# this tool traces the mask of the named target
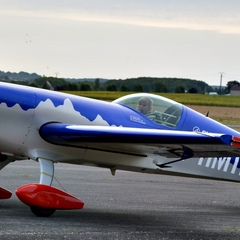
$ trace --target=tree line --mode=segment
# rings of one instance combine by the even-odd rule
[[[157,78],[145,77],[133,78],[122,80],[111,80],[101,81],[98,78],[93,81],[80,81],[72,82],[65,80],[67,79],[52,77],[47,77],[43,76],[31,81],[14,81],[14,83],[47,89],[62,91],[100,91],[118,91],[141,92],[165,92],[186,93],[184,92],[193,93],[202,93],[209,92],[213,91],[212,87],[202,81],[188,79],[174,78]]]
[[[134,92],[160,92],[183,93],[187,92],[190,93],[203,93],[216,91],[220,94],[230,93],[231,87],[236,86],[240,86],[240,82],[235,80],[227,82],[227,86],[224,90],[218,88],[214,89],[203,81],[194,80],[190,79],[172,78],[157,78],[145,77],[133,78],[122,80],[103,80],[96,78],[95,80],[69,81],[63,78],[51,77],[40,76],[33,80],[17,81],[19,80],[11,80],[4,78],[0,76],[0,80],[3,81],[11,82],[23,85],[31,86],[45,89],[49,89],[59,91],[111,91]]]

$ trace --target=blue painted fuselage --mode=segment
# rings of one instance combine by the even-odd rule
[[[39,130],[43,125],[51,122],[76,125],[93,126],[103,126],[122,127],[138,129],[158,129],[170,131],[182,131],[206,133],[225,134],[240,137],[238,132],[203,115],[185,106],[159,96],[150,94],[129,95],[113,102],[102,101],[58,92],[5,83],[0,83],[0,148],[1,154],[16,157],[24,157],[35,160],[42,159],[49,159],[55,162],[59,161],[77,164],[90,164],[98,166],[112,167],[125,170],[158,173],[162,174],[166,172],[199,175],[213,176],[213,178],[219,178],[219,169],[209,168],[207,164],[211,161],[196,157],[191,161],[184,161],[176,163],[169,168],[160,169],[161,164],[165,164],[166,160],[166,155],[162,156],[162,151],[166,151],[165,146],[162,150],[157,146],[140,146],[125,144],[117,146],[116,144],[108,145],[100,142],[92,148],[87,144],[80,147],[58,146],[45,141],[39,134]],[[154,120],[138,111],[136,104],[138,99],[148,97],[153,99],[157,112],[161,115],[160,119]],[[235,158],[230,161],[227,157],[234,157],[232,156],[226,156],[224,163],[220,162],[219,168],[225,164],[239,167],[238,161],[235,165]],[[238,181],[237,171],[233,171],[235,175],[231,173],[227,173],[221,178]],[[204,161],[208,162],[203,165]],[[216,171],[213,173],[209,171]]]

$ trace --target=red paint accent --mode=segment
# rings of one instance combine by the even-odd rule
[[[8,191],[8,190],[1,187],[0,188],[0,199],[7,199],[11,198],[12,194],[12,192]]]
[[[233,141],[232,144],[233,146],[240,147],[240,138],[236,136],[233,136],[232,141]]]
[[[20,187],[16,190],[16,194],[21,201],[25,204],[29,206],[36,206],[45,208],[62,209],[79,209],[83,208],[84,204],[81,200],[59,189],[55,188],[51,186],[40,184],[28,184]]]

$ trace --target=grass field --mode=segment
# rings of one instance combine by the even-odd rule
[[[186,94],[188,93],[183,94],[169,93],[161,93],[160,95],[168,98],[183,104],[188,105],[210,106],[232,107],[240,107],[240,96],[236,96],[216,95],[192,94]],[[122,92],[100,91],[73,91],[71,92],[66,92],[68,93],[76,95],[88,97],[98,99],[110,101],[114,100],[120,97],[132,93],[130,92]]]

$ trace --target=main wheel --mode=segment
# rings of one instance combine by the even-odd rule
[[[30,208],[33,214],[37,216],[38,217],[50,217],[56,210],[57,209],[46,208],[35,206],[31,206]]]

